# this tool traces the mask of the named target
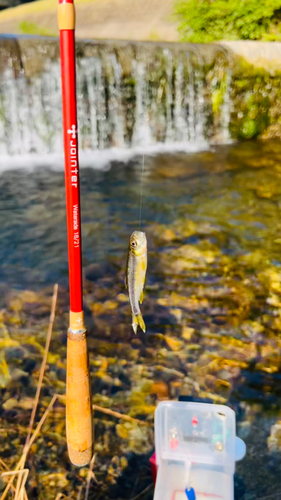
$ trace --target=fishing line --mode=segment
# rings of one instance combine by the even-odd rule
[[[144,153],[143,155],[142,167],[141,174],[141,189],[140,198],[139,215],[139,229],[141,230],[142,213],[142,209],[143,193],[143,183],[144,165]]]

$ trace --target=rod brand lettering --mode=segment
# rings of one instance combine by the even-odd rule
[[[76,125],[72,125],[70,129],[67,130],[67,134],[71,135],[70,136],[70,141],[69,145],[70,153],[70,157],[71,177],[71,185],[76,188],[78,188],[78,171],[77,150],[77,130],[75,126]]]
[[[77,131],[75,125],[72,125],[71,129],[69,129],[68,128],[67,133],[71,135],[73,139],[76,139],[77,133]]]

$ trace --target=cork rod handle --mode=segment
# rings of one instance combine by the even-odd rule
[[[69,330],[68,334],[67,349],[67,375],[66,398],[66,432],[69,456],[72,463],[78,466],[83,466],[89,463],[92,457],[93,439],[92,417],[91,406],[91,391],[89,375],[89,369],[86,334],[86,330],[81,333],[73,333]]]

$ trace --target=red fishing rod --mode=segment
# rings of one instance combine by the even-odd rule
[[[68,451],[71,462],[76,465],[81,466],[86,465],[91,460],[93,443],[92,432],[92,422],[91,397],[87,345],[83,311],[82,285],[81,232],[79,174],[76,91],[75,37],[75,12],[73,0],[59,0],[58,13],[58,19],[60,34],[61,71],[62,89],[63,119],[64,138],[65,168],[66,203],[68,242],[69,276],[70,298],[70,311],[67,347],[66,413],[66,431]]]

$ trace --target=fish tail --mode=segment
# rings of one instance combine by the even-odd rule
[[[141,313],[138,314],[132,316],[132,327],[134,331],[134,332],[136,335],[138,324],[144,333],[146,331],[146,327]]]

